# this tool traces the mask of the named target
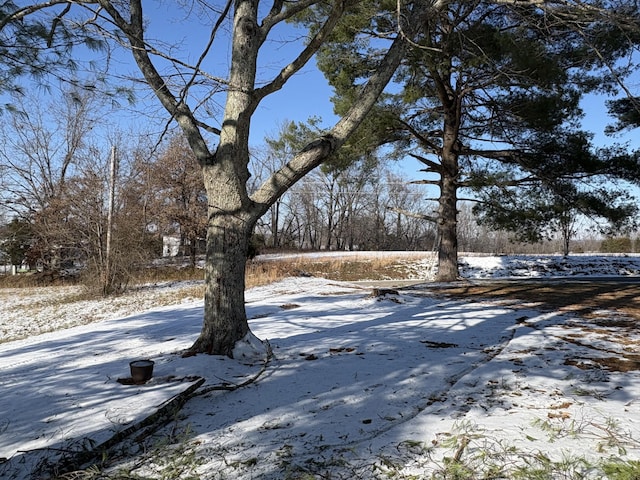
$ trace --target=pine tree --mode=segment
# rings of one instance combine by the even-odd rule
[[[608,66],[633,47],[626,33],[639,14],[635,2],[620,2],[617,9],[606,8],[599,2],[514,2],[475,0],[447,2],[442,8],[432,10],[422,36],[414,45],[395,79],[400,92],[386,99],[387,112],[401,112],[389,127],[404,135],[397,143],[398,155],[409,155],[421,161],[427,178],[420,181],[439,187],[437,219],[439,268],[438,281],[450,281],[458,278],[457,255],[457,205],[460,189],[484,184],[503,175],[500,170],[517,168],[525,172],[538,169],[538,163],[553,159],[537,152],[540,137],[566,136],[581,119],[580,100],[585,93],[609,86],[612,79],[604,73]],[[334,85],[341,102],[347,102],[357,89],[357,75],[368,68],[366,58],[351,58],[341,46],[324,53],[323,69]],[[352,63],[337,65],[336,59],[341,55]]]

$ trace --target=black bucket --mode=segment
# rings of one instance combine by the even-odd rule
[[[147,381],[152,378],[153,373],[154,363],[152,360],[138,360],[130,362],[130,366],[131,376],[134,383],[139,384],[145,383]]]

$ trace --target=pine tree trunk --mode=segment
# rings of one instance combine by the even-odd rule
[[[448,282],[455,281],[459,278],[458,261],[457,220],[457,201],[456,188],[452,179],[446,179],[443,183],[442,193],[440,197],[438,231],[439,238],[438,261],[438,272],[436,277],[436,281],[441,282]]]
[[[458,261],[457,214],[458,161],[458,155],[455,150],[457,142],[456,129],[448,126],[452,124],[457,124],[457,118],[453,121],[449,120],[445,125],[444,142],[441,163],[441,172],[438,223],[438,237],[439,242],[438,257],[438,272],[436,276],[436,281],[443,282],[450,282],[455,281],[459,278]]]
[[[436,281],[441,282],[453,282],[457,280],[459,275],[458,268],[458,252],[457,217],[456,205],[457,201],[455,188],[450,188],[443,189],[443,193],[440,197],[440,211],[438,225],[438,232],[440,248],[438,250],[438,273],[436,277]]]

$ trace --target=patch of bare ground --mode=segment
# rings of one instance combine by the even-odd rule
[[[593,316],[594,312],[605,310],[615,311],[627,317],[617,317],[615,321],[620,323],[620,326],[635,326],[636,321],[640,319],[640,285],[632,285],[613,282],[555,282],[547,284],[528,282],[511,281],[464,285],[444,286],[435,289],[439,293],[457,297],[468,298],[473,297],[520,301],[544,310],[558,310],[564,312],[571,312],[584,316]],[[611,326],[611,322],[607,322],[607,326]]]
[[[640,370],[640,285],[621,284],[616,282],[555,282],[547,284],[511,281],[437,287],[435,293],[457,298],[499,301],[510,305],[571,314],[581,320],[568,322],[566,326],[571,328],[574,333],[559,336],[564,341],[588,348],[592,353],[588,357],[567,359],[566,363],[582,369],[599,369],[622,372],[635,371]],[[592,342],[595,337],[600,342]],[[580,333],[575,333],[577,327]]]

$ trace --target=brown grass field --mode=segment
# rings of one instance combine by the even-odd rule
[[[601,281],[595,282],[576,281],[524,282],[502,280],[478,284],[457,282],[449,286],[440,284],[430,288],[433,293],[469,299],[487,299],[525,302],[529,306],[545,310],[553,309],[589,317],[597,310],[612,310],[636,320],[640,320],[640,285]],[[247,263],[246,288],[268,284],[289,276],[307,275],[342,281],[377,280],[401,280],[407,278],[411,262],[425,256],[417,254],[415,259],[409,256],[354,259],[321,259],[297,258],[275,261],[251,261]],[[132,283],[137,284],[163,281],[202,280],[203,274],[202,269],[176,268],[169,267],[142,270]],[[41,276],[37,275],[0,276],[0,287],[26,287],[58,285],[62,282],[43,282]],[[203,287],[199,285],[191,288],[188,294],[197,297],[203,292]]]

